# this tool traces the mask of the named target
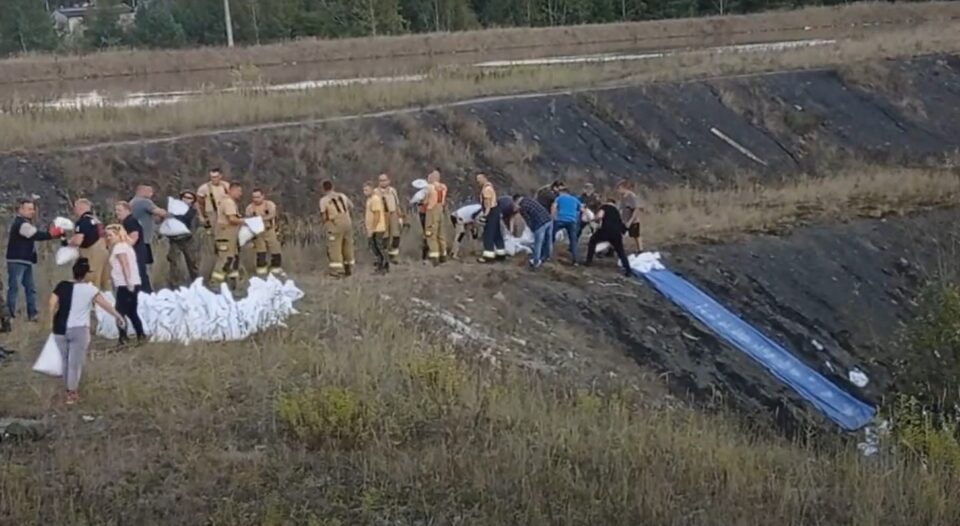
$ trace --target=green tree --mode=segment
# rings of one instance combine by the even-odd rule
[[[154,48],[174,48],[183,46],[186,41],[185,31],[173,16],[169,6],[161,2],[142,3],[137,10],[133,32],[133,40],[136,45]]]
[[[0,54],[4,55],[18,52],[47,51],[55,49],[59,42],[52,20],[46,11],[44,2],[40,0],[5,0],[0,16]]]
[[[364,34],[373,36],[402,33],[405,29],[405,22],[400,13],[400,5],[398,0],[356,0],[354,9],[355,15]]]
[[[89,16],[85,21],[84,39],[90,48],[101,49],[118,46],[125,42],[125,33],[120,24],[120,17],[121,9],[120,0],[100,0],[92,10]]]

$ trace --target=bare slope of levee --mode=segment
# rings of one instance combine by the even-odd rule
[[[314,274],[315,249],[290,249],[292,271],[307,294],[290,326],[233,345],[149,345],[108,355],[106,342],[96,342],[84,376],[80,406],[62,407],[60,382],[30,374],[29,365],[43,337],[41,326],[21,326],[12,338],[23,351],[0,368],[0,415],[46,419],[51,433],[37,441],[0,443],[0,520],[14,524],[30,523],[409,524],[421,522],[487,524],[774,524],[847,523],[898,525],[957,523],[960,510],[953,496],[958,474],[939,464],[922,467],[901,454],[863,460],[850,445],[785,440],[763,430],[769,421],[820,426],[817,416],[763,370],[669,305],[638,280],[619,277],[608,259],[592,270],[557,263],[532,273],[519,260],[493,266],[454,262],[436,269],[408,262],[386,277],[372,276],[364,262],[356,278],[337,282]],[[783,237],[759,236],[728,244],[665,248],[665,261],[849,390],[871,401],[889,387],[890,342],[898,321],[910,314],[909,301],[956,221],[954,210],[900,218],[862,220],[843,225],[805,227]],[[871,385],[859,392],[843,382],[842,369],[857,365],[871,376]],[[718,409],[698,412],[682,401],[688,399]],[[42,288],[54,275],[44,267]]]
[[[845,6],[729,16],[570,27],[500,29],[437,34],[331,40],[306,39],[270,45],[233,48],[212,47],[183,50],[138,51],[113,51],[76,56],[33,55],[0,61],[0,101],[14,97],[23,100],[96,90],[104,94],[113,92],[176,91],[229,86],[239,81],[257,80],[272,84],[337,78],[377,77],[427,72],[439,67],[466,66],[482,61],[526,59],[565,55],[582,55],[618,52],[646,52],[673,49],[824,38],[840,38],[906,28],[932,21],[945,21],[960,16],[960,8],[949,2],[918,3],[865,3]]]

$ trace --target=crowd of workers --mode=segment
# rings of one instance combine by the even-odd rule
[[[150,273],[158,224],[170,214],[155,204],[153,187],[142,183],[129,201],[116,202],[113,210],[116,221],[106,225],[94,214],[92,203],[85,198],[74,201],[74,230],[68,234],[54,224],[45,231],[35,225],[36,205],[32,199],[20,199],[10,228],[6,256],[8,275],[5,308],[0,308],[0,332],[10,332],[12,318],[16,315],[20,288],[24,289],[27,321],[37,322],[38,314],[34,267],[38,262],[37,242],[57,240],[78,250],[79,256],[72,269],[72,279],[58,283],[48,301],[53,318],[53,333],[66,365],[67,401],[74,403],[82,364],[90,339],[90,312],[96,303],[116,317],[121,327],[131,324],[140,342],[146,337],[138,313],[138,294],[153,292]],[[642,249],[639,202],[628,181],[618,184],[619,199],[603,200],[588,183],[579,197],[572,195],[560,180],[538,190],[534,196],[498,194],[492,182],[482,173],[475,176],[478,201],[452,210],[448,206],[449,193],[438,169],[426,176],[425,186],[410,203],[416,205],[422,231],[422,259],[437,265],[451,258],[458,259],[467,235],[483,242],[479,262],[490,263],[507,259],[504,228],[516,231],[520,220],[534,235],[530,265],[535,270],[551,258],[556,232],[565,232],[573,265],[579,265],[578,241],[586,228],[592,229],[584,263],[592,264],[599,243],[608,243],[629,275],[629,266],[623,241],[625,234],[634,241],[638,253]],[[209,231],[216,260],[208,280],[214,287],[225,282],[235,289],[240,278],[240,231],[248,218],[260,217],[264,229],[253,238],[257,276],[283,275],[278,206],[260,188],[252,189],[250,202],[242,209],[243,185],[225,181],[220,168],[210,169],[208,181],[194,191],[181,191],[178,197],[187,207],[185,214],[172,216],[186,228],[180,233],[168,237],[169,284],[177,287],[200,276],[201,244],[197,231],[202,227]],[[377,273],[385,273],[399,260],[401,236],[409,224],[400,196],[385,173],[363,185],[364,204],[363,227]],[[327,248],[329,271],[334,276],[351,276],[355,265],[353,203],[329,181],[323,181],[319,206]],[[126,329],[120,331],[120,344],[127,343]],[[116,294],[114,305],[104,297],[106,293]]]

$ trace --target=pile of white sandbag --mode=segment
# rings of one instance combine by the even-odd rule
[[[211,291],[203,285],[202,279],[196,280],[192,285],[175,290],[162,290],[151,294],[141,293],[138,298],[138,313],[144,325],[144,332],[155,342],[178,342],[186,345],[196,341],[220,342],[242,340],[255,333],[275,327],[285,327],[285,321],[297,312],[293,304],[305,295],[291,279],[284,282],[271,275],[266,279],[250,278],[247,297],[235,300],[226,284],[222,284],[219,294]],[[116,339],[119,335],[115,320],[101,308],[96,307],[97,335],[109,339]],[[112,302],[112,294],[104,294]],[[132,335],[132,328],[128,325],[128,331]]]

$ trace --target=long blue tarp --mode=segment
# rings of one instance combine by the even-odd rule
[[[666,297],[685,310],[729,343],[761,364],[775,376],[815,406],[825,415],[846,430],[856,430],[870,423],[875,415],[875,409],[857,399],[805,364],[780,345],[770,339],[720,304],[688,281],[668,270],[655,270],[645,273],[634,273],[644,278]]]

